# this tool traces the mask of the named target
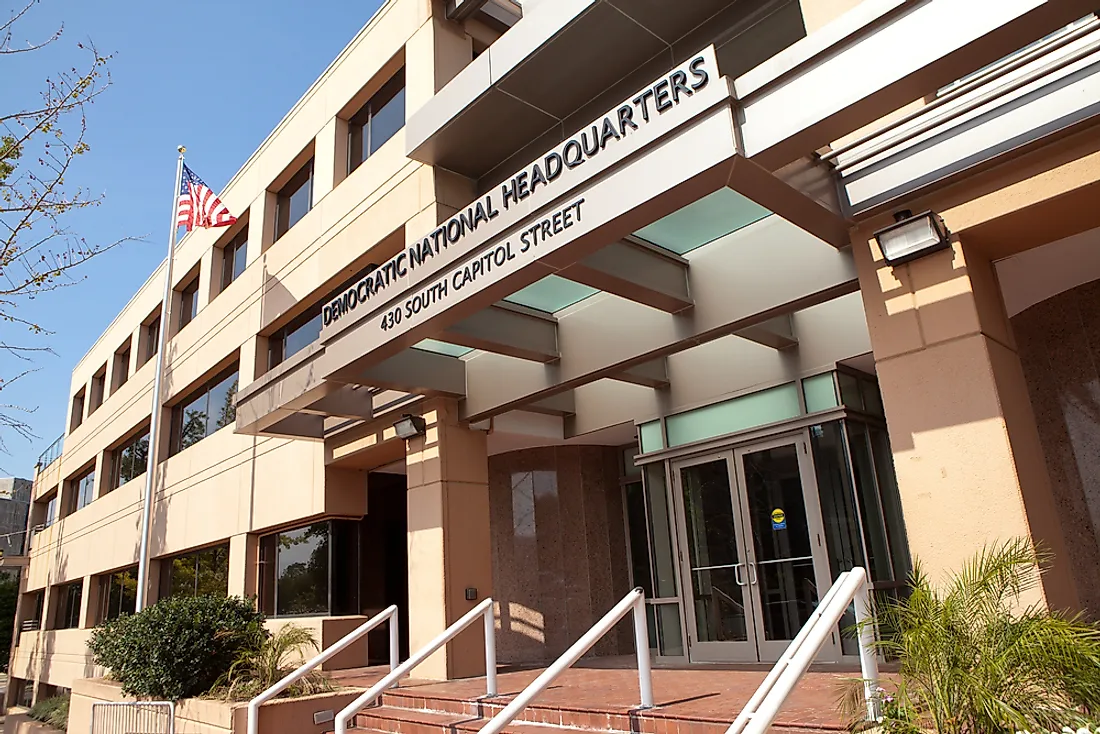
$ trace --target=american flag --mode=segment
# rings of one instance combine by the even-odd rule
[[[212,190],[192,171],[184,164],[182,177],[177,220],[177,226],[185,226],[188,231],[196,227],[204,228],[230,226],[237,221]]]

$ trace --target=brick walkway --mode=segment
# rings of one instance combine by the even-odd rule
[[[769,666],[699,666],[687,668],[661,667],[653,670],[653,685],[656,708],[645,713],[650,722],[641,728],[659,734],[715,734],[730,724],[764,678]],[[551,715],[546,723],[556,723],[588,729],[640,730],[627,723],[639,703],[637,673],[625,666],[633,660],[600,659],[566,671],[532,706]],[[859,677],[858,670],[820,668],[807,674],[787,701],[776,722],[777,727],[805,727],[820,730],[845,730],[845,722],[836,709],[845,682]],[[469,703],[485,694],[483,677],[439,683],[413,679],[403,682],[402,688],[387,695],[385,703],[416,709],[452,711],[486,715],[484,704]],[[505,704],[543,670],[506,670],[503,666],[498,674],[499,697],[492,703]],[[338,681],[344,685],[366,687],[380,679],[387,669],[375,668],[338,674]],[[555,712],[566,712],[558,722]]]

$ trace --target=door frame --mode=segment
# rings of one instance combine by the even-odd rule
[[[669,476],[673,493],[673,508],[683,614],[686,655],[690,662],[723,663],[735,662],[746,663],[758,662],[758,650],[755,638],[757,626],[754,616],[754,604],[745,596],[751,596],[745,569],[748,549],[744,536],[746,527],[741,517],[742,507],[736,496],[736,470],[732,449],[726,449],[670,461]],[[745,610],[746,641],[698,642],[689,540],[687,533],[687,516],[683,501],[683,489],[680,472],[689,467],[724,461],[726,465],[739,562],[735,567],[735,578],[742,591]]]
[[[797,432],[742,444],[733,449],[737,483],[737,498],[741,503],[741,518],[747,518],[750,512],[743,459],[745,455],[793,445],[796,453],[808,528],[818,601],[825,595],[832,583],[815,469],[810,451],[810,440],[808,428]],[[748,546],[750,591],[756,625],[756,638],[760,662],[776,662],[789,645],[791,640],[766,640],[763,618],[763,604],[758,582],[755,536]],[[839,660],[840,650],[834,634],[821,649],[818,659]],[[745,534],[752,535],[752,528],[746,523]]]
[[[796,450],[803,495],[813,554],[813,565],[820,599],[832,584],[814,464],[810,449],[809,426],[795,430],[735,443],[708,451],[668,460],[668,482],[673,495],[672,510],[682,604],[686,655],[690,662],[775,662],[787,648],[789,641],[766,641],[764,634],[762,605],[758,589],[750,575],[756,564],[755,545],[751,527],[745,520],[748,512],[748,499],[742,457],[746,454],[793,444]],[[687,519],[683,501],[681,469],[725,459],[735,518],[740,564],[737,580],[746,595],[747,642],[698,642],[687,530]],[[839,641],[834,633],[826,642],[818,656],[821,661],[838,661],[842,659]]]

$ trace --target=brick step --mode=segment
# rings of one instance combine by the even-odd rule
[[[546,726],[601,732],[612,731],[642,734],[724,734],[737,712],[733,711],[728,719],[717,719],[679,714],[659,708],[646,711],[636,711],[626,707],[607,707],[599,710],[558,704],[541,703],[536,701],[523,710],[513,723],[518,726],[530,724]],[[501,711],[511,699],[509,695],[487,700],[472,700],[431,694],[415,687],[387,690],[380,698],[381,707],[388,710],[449,716],[455,721],[488,720]],[[801,734],[808,732],[846,731],[842,726],[808,726],[803,722],[785,722],[781,720],[772,728],[784,734]],[[377,709],[366,709],[365,714]]]
[[[367,708],[355,717],[356,730],[368,730],[399,734],[468,734],[475,733],[485,726],[489,719],[473,716],[444,712],[413,710],[383,705]],[[541,724],[514,722],[503,730],[507,734],[547,734],[552,731],[561,731],[561,727],[549,727]],[[586,730],[569,730],[581,732]]]

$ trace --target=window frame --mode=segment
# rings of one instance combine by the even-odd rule
[[[177,333],[182,330],[198,316],[198,307],[199,275],[195,275],[192,279],[178,289],[177,291],[180,297],[180,310],[177,322]]]
[[[69,515],[79,511],[90,504],[95,500],[95,466],[77,475],[69,481],[70,487]]]
[[[132,345],[131,341],[127,341],[114,355],[114,365],[113,365],[111,394],[113,395],[119,389],[130,379],[130,364],[132,353]]]
[[[282,530],[262,536],[259,540],[259,571],[257,575],[257,608],[270,618],[280,618],[284,619],[314,617],[346,616],[360,613],[362,534],[361,521],[341,518],[329,518]],[[309,530],[322,525],[327,528],[325,569],[326,601],[324,610],[293,613],[281,613],[279,609],[280,586],[279,557],[284,545],[279,540],[285,535]],[[351,592],[351,597],[338,599],[334,591],[335,585],[334,578],[347,568],[337,568],[337,561],[349,557],[354,561],[357,583],[348,588],[346,583],[340,582],[344,593]],[[345,552],[348,542],[354,542],[355,552],[349,555]]]
[[[142,363],[142,366],[156,356],[159,351],[161,316],[158,308],[158,313],[149,322],[144,325],[146,340],[146,354]]]
[[[233,377],[230,389],[234,395],[239,388],[239,362],[235,361],[198,388],[189,393],[172,407],[169,456],[173,456],[211,436],[217,431],[235,421],[236,409],[234,404],[232,419],[211,431],[210,408],[209,403],[211,392]],[[184,410],[202,398],[206,399],[205,418],[203,436],[183,446]]]
[[[54,586],[58,605],[56,611],[52,616],[51,630],[80,629],[80,610],[83,600],[83,579]]]
[[[404,103],[406,88],[406,76],[405,67],[403,66],[394,73],[348,121],[348,149],[347,171],[349,175],[369,159],[379,149],[407,124],[407,111]],[[400,96],[402,100],[401,125],[391,130],[377,146],[373,145],[375,115]]]
[[[225,578],[225,589],[224,596],[228,596],[229,580],[229,564],[230,546],[227,542],[186,551],[172,556],[157,559],[161,564],[161,569],[159,583],[160,599],[181,595],[172,593],[172,578],[175,562],[180,560],[193,559],[194,565],[194,585],[190,596],[199,596],[199,575],[203,558],[218,558],[219,551],[224,558],[224,570],[219,566],[220,574]]]
[[[246,224],[222,249],[221,283],[219,292],[224,291],[229,285],[240,277],[247,265],[248,225]]]
[[[315,157],[311,156],[277,193],[276,200],[274,241],[278,240],[288,232],[303,218],[312,210],[315,166]],[[292,213],[290,205],[295,195],[299,193],[304,186],[307,190],[305,211],[291,221]]]
[[[136,610],[136,596],[137,566],[132,566],[112,572],[95,576],[98,594],[95,620],[97,625],[116,619],[125,614],[134,614]],[[127,604],[126,593],[121,581],[116,585],[116,580],[127,574],[135,582],[134,595]],[[118,593],[114,598],[121,600],[115,613],[111,611],[112,591]]]
[[[150,430],[149,426],[145,426],[117,447],[111,451],[111,474],[105,493],[115,490],[146,472],[148,468],[143,468],[139,473],[131,476],[124,481],[120,481],[122,476],[121,467],[121,453],[134,448],[143,438],[145,440],[147,453],[149,448]]]
[[[268,337],[268,370],[272,369],[318,340],[322,326],[321,321],[324,302],[319,302],[296,317]],[[308,343],[287,355],[286,346],[287,338],[302,330],[314,320],[318,320],[317,336]]]

